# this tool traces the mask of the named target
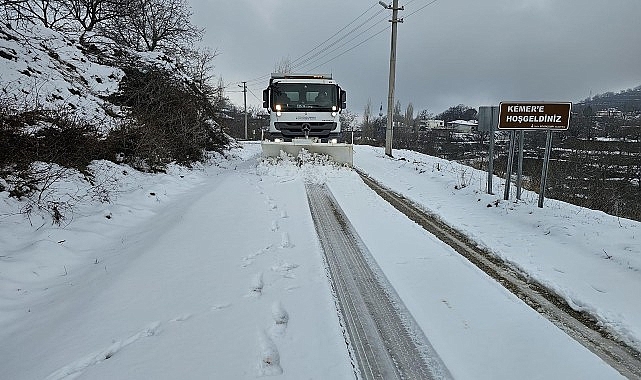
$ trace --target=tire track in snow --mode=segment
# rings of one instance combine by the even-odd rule
[[[380,271],[369,266],[376,264],[366,259],[366,248],[331,194],[326,185],[306,184],[307,195],[312,216],[325,258],[348,339],[357,364],[361,379],[432,379],[451,378],[449,372],[404,307]],[[406,314],[401,316],[400,309]]]

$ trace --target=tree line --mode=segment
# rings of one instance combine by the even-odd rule
[[[185,47],[185,43],[198,39],[202,36],[203,30],[192,25],[189,20],[191,12],[186,0],[2,0],[0,4],[4,9],[5,20],[24,27],[37,22],[48,28],[63,32],[79,32],[82,41],[89,32],[107,37],[121,45],[141,51],[167,50],[180,50]]]
[[[399,132],[395,138],[395,142],[400,143],[403,148],[411,148],[405,145],[405,138],[409,138],[415,140],[418,135],[421,121],[431,119],[443,120],[445,124],[455,120],[477,120],[477,110],[471,107],[461,104],[453,106],[438,114],[435,114],[425,109],[416,113],[412,102],[409,102],[405,108],[402,107],[401,102],[397,100],[393,110],[393,123],[395,130]],[[346,126],[345,130],[356,130],[360,132],[361,142],[367,144],[380,145],[384,143],[385,135],[385,130],[387,123],[387,114],[383,112],[383,107],[382,103],[377,113],[373,108],[371,98],[368,101],[364,108],[360,124],[356,123],[356,116],[347,111],[347,116],[342,119],[348,123],[342,123]]]

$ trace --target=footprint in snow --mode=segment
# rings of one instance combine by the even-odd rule
[[[275,337],[284,335],[289,319],[289,315],[283,306],[281,302],[277,301],[272,304],[271,312],[274,323],[270,329],[271,335]]]
[[[211,311],[216,311],[228,308],[232,306],[232,304],[230,303],[225,303],[223,304],[217,304],[211,307]]]
[[[241,265],[243,268],[248,266],[252,264],[258,256],[262,255],[269,252],[269,251],[273,246],[274,245],[269,245],[252,254],[246,256],[242,258],[243,263]]]
[[[109,359],[126,347],[142,339],[158,335],[161,331],[160,326],[160,322],[153,322],[137,333],[122,341],[115,341],[109,346],[101,351],[95,352],[77,360],[65,366],[50,374],[45,380],[61,380],[71,378],[75,378],[79,376],[90,367]]]
[[[291,272],[295,269],[298,268],[299,264],[293,264],[282,261],[277,264],[278,265],[273,265],[271,268],[272,271],[279,273],[285,278],[291,278],[291,279],[295,278],[295,275]]]
[[[179,316],[170,320],[170,322],[180,322],[185,321],[192,317],[192,314],[187,313]]]
[[[279,225],[278,220],[273,220],[271,223],[271,230],[275,232],[279,230]]]
[[[257,297],[261,296],[262,295],[263,287],[264,287],[263,276],[262,272],[260,272],[253,276],[250,285],[250,296]]]
[[[279,375],[283,373],[282,367],[280,365],[280,357],[278,349],[272,340],[264,331],[260,330],[258,339],[259,343],[260,357],[258,365],[258,376],[270,376]]]
[[[276,204],[274,203],[270,203],[272,202],[268,203],[268,206],[269,210],[273,210],[278,208]]]
[[[293,248],[294,246],[291,242],[289,235],[287,232],[283,232],[281,236],[281,248]]]

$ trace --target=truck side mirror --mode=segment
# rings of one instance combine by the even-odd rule
[[[341,89],[340,91],[341,109],[346,109],[346,91]]]
[[[269,89],[265,89],[263,92],[263,108],[268,108],[269,106]]]

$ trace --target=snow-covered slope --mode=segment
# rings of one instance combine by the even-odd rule
[[[106,110],[110,105],[102,98],[116,91],[123,72],[116,68],[92,62],[82,47],[78,43],[57,32],[34,25],[32,30],[14,30],[2,25],[0,31],[0,73],[3,97],[14,105],[26,111],[34,108],[49,109],[72,108],[85,120],[104,121],[109,119]]]
[[[87,35],[87,43],[83,46],[78,41],[64,34],[36,25],[29,30],[8,29],[6,25],[0,25],[0,77],[2,102],[21,112],[37,110],[72,110],[75,117],[91,122],[106,131],[113,126],[113,116],[119,114],[119,109],[104,98],[117,91],[120,81],[125,74],[117,66],[133,59],[139,62],[173,69],[177,67],[163,52],[136,52],[117,45],[105,38]]]

